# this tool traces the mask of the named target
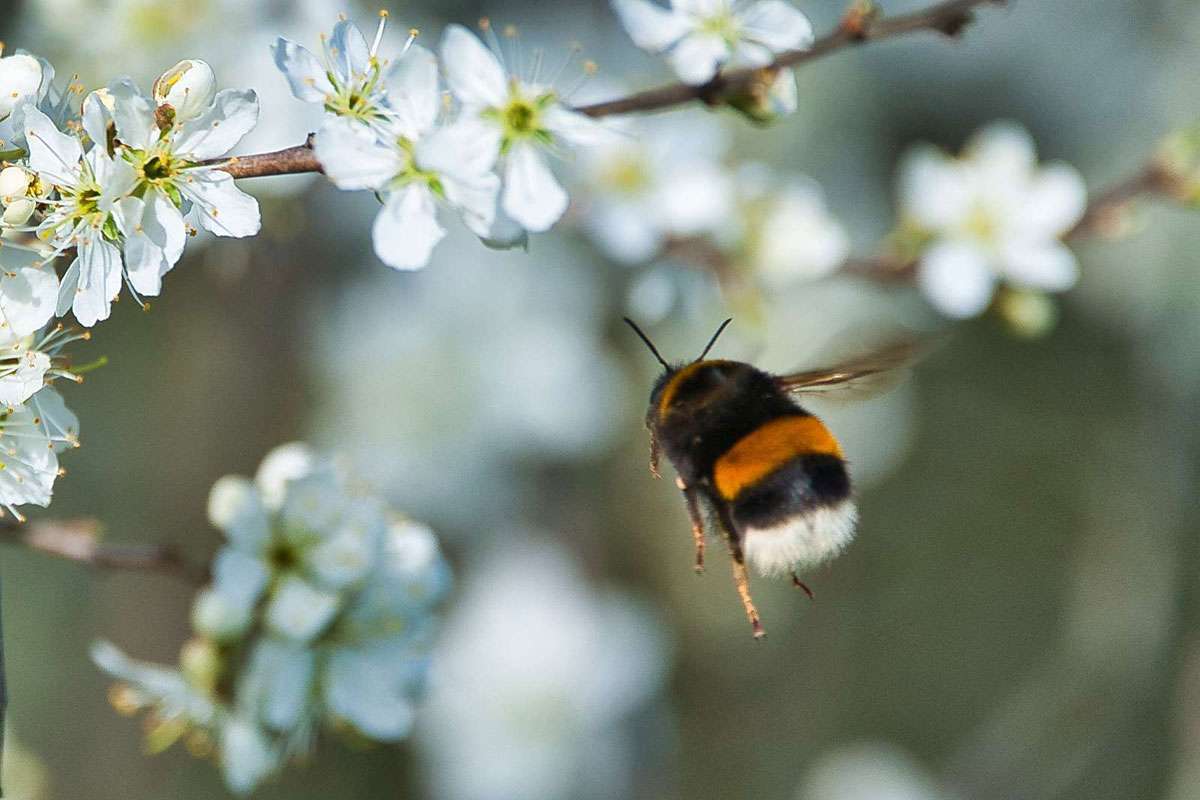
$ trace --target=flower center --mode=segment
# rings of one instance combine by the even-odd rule
[[[697,31],[704,34],[715,36],[725,41],[728,46],[735,46],[741,37],[741,33],[739,21],[727,8],[713,15],[699,20]]]
[[[964,224],[965,232],[983,242],[990,245],[997,239],[998,229],[994,217],[986,209],[976,206],[967,218]]]
[[[393,183],[397,188],[415,183],[422,183],[428,186],[438,197],[444,197],[444,189],[439,177],[435,172],[423,169],[417,164],[414,143],[406,137],[399,137],[396,144],[402,152],[404,160],[400,170],[394,178]]]
[[[650,184],[648,173],[641,159],[631,155],[616,158],[601,176],[601,183],[613,192],[630,196],[635,196],[643,192]]]

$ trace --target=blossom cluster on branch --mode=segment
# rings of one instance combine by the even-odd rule
[[[264,459],[253,481],[229,475],[215,483],[209,499],[209,517],[228,539],[213,563],[212,582],[197,595],[192,614],[193,637],[183,646],[178,667],[158,666],[130,659],[112,644],[103,641],[92,647],[95,663],[120,681],[111,693],[114,706],[125,713],[148,712],[147,747],[155,753],[182,739],[194,754],[218,756],[227,785],[238,794],[248,792],[288,761],[310,752],[321,726],[370,741],[394,742],[407,736],[413,720],[413,699],[423,681],[436,622],[434,611],[449,587],[450,574],[431,529],[392,514],[382,501],[333,460],[319,457],[302,444],[279,446]]]

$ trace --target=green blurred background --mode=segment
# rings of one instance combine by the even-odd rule
[[[633,270],[608,263],[570,227],[534,238],[529,254],[489,252],[456,231],[423,273],[393,274],[370,253],[371,198],[340,194],[324,182],[245,181],[263,200],[264,231],[257,239],[192,246],[149,313],[122,301],[82,356],[107,354],[110,364],[64,394],[81,419],[84,447],[70,454],[49,516],[96,515],[113,541],[171,541],[202,562],[220,541],[203,516],[208,486],[225,472],[250,473],[271,446],[299,437],[349,452],[398,505],[436,526],[457,569],[459,592],[477,591],[487,557],[524,539],[569,551],[587,585],[639,597],[665,678],[611,728],[628,753],[609,782],[566,781],[561,797],[1049,800],[1200,797],[1200,533],[1195,502],[1200,339],[1200,219],[1181,209],[1147,206],[1127,240],[1081,245],[1082,285],[1063,298],[1060,325],[1041,340],[1019,340],[990,318],[961,325],[900,392],[851,410],[828,410],[860,479],[860,537],[844,556],[812,577],[813,603],[782,582],[754,583],[770,638],[753,643],[717,546],[705,577],[693,576],[687,522],[677,491],[648,477],[641,412],[653,375],[648,356],[620,323]],[[1167,132],[1200,116],[1200,7],[1187,0],[1025,0],[982,13],[960,42],[919,35],[825,58],[800,70],[801,111],[766,131],[729,119],[739,154],[818,178],[860,252],[869,252],[892,223],[892,173],[903,148],[920,139],[956,149],[970,132],[994,118],[1015,118],[1033,131],[1042,156],[1073,162],[1095,189],[1135,170]],[[87,643],[102,636],[149,660],[173,661],[187,632],[191,589],[170,577],[89,570],[6,546],[3,552],[5,650],[11,693],[8,785],[14,798],[206,798],[226,795],[215,769],[177,749],[152,759],[142,755],[139,726],[108,707],[105,680],[86,659]],[[273,67],[266,45],[279,32],[312,45],[341,9],[372,25],[373,8],[306,0],[261,3],[27,0],[0,12],[0,38],[45,56],[90,88],[126,71],[145,82],[184,56],[208,59],[225,85],[252,86],[264,94],[264,132],[246,151],[298,142],[313,125]],[[431,47],[444,23],[490,17],[519,25],[524,46],[562,47],[577,38],[605,76],[639,88],[669,77],[661,65],[632,48],[604,2],[417,2],[393,8],[393,48],[411,23]],[[733,334],[724,353],[783,368],[810,355],[812,342],[869,321],[927,314],[910,293],[836,279],[771,298],[766,351]],[[446,797],[425,747],[354,749],[327,738],[310,760],[259,791],[261,797]],[[699,348],[723,312],[712,303],[654,326],[662,350],[683,355]],[[802,2],[819,31],[836,24],[842,2]],[[506,759],[510,741],[499,732],[490,758]],[[925,5],[894,0],[887,12]]]

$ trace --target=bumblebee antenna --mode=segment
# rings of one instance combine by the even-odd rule
[[[645,333],[628,317],[623,317],[624,322],[628,324],[650,350],[658,361],[665,369],[670,370],[670,366],[660,354],[656,347]]]
[[[732,322],[732,318],[727,318],[719,327],[710,340],[696,361],[700,361],[704,359],[726,327]]]

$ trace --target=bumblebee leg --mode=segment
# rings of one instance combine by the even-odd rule
[[[762,639],[766,635],[749,590],[749,580],[747,570],[743,561],[736,558],[732,561],[734,581],[746,613],[752,626],[753,635],[756,640]]]
[[[683,492],[686,501],[687,509],[691,524],[695,550],[695,560],[694,569],[697,574],[704,573],[704,557],[706,544],[705,537],[705,524],[700,503],[700,499],[696,490],[686,488],[682,481],[677,479],[677,484]]]
[[[652,476],[657,479],[662,477],[659,469],[660,455],[660,446],[656,435],[651,428],[650,437],[650,449],[649,466]]]
[[[806,593],[810,600],[814,600],[814,595],[810,588],[805,583],[800,580],[794,570],[791,574],[793,585]]]
[[[739,536],[734,525],[727,505],[719,505],[719,513],[724,534],[731,558],[734,582],[753,631],[754,639],[759,640],[765,637],[765,632],[756,607],[751,596],[749,586],[749,576],[745,564]]]

